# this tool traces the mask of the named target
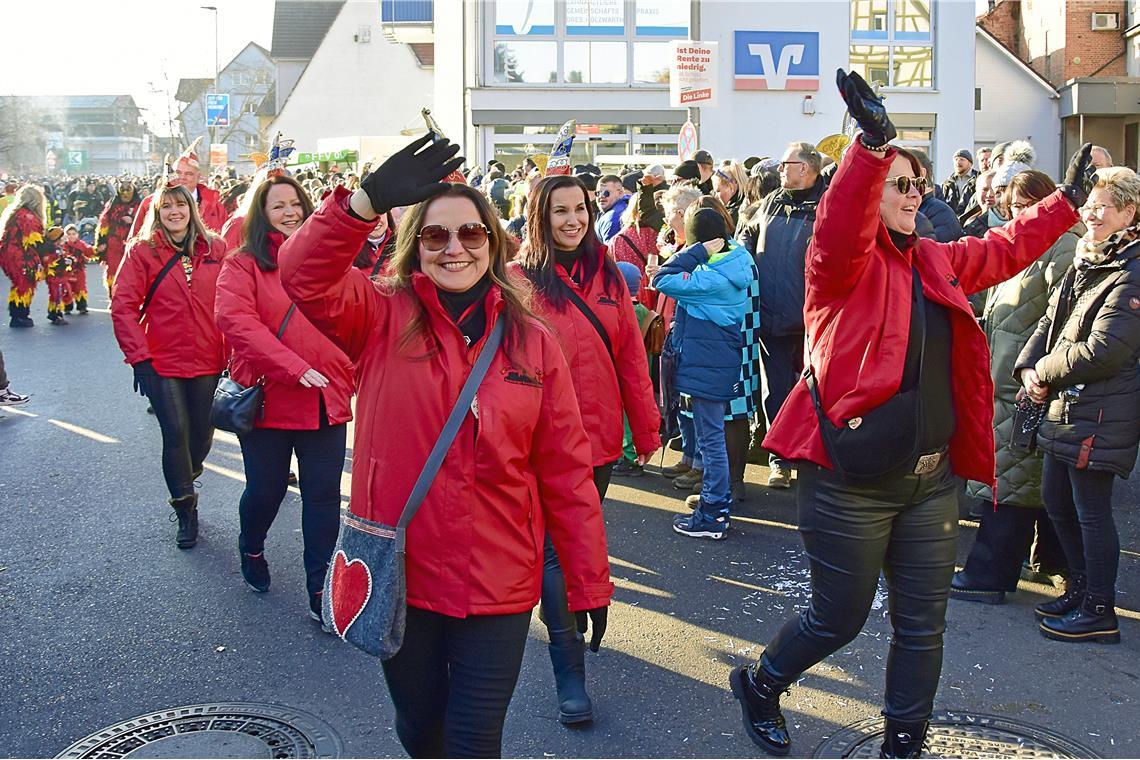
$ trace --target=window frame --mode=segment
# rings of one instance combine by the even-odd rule
[[[848,19],[849,43],[849,65],[853,47],[886,47],[888,52],[887,67],[889,82],[881,88],[883,92],[911,93],[916,92],[938,92],[938,84],[937,58],[938,52],[938,28],[937,17],[941,4],[941,0],[928,0],[930,11],[930,29],[929,40],[896,39],[897,3],[910,0],[885,0],[887,6],[885,38],[866,37],[857,39],[852,17],[858,3],[872,3],[876,0],[850,0]],[[931,86],[910,86],[898,85],[893,82],[895,75],[895,48],[930,48]]]

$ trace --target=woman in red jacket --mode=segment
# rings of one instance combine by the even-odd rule
[[[438,184],[459,165],[457,147],[428,135],[398,153],[364,179],[360,190],[334,189],[318,211],[282,247],[279,262],[284,290],[308,319],[343,349],[359,368],[351,504],[354,516],[394,526],[488,333],[504,319],[504,336],[459,431],[406,535],[407,617],[402,649],[382,665],[397,714],[397,734],[412,757],[498,756],[506,709],[517,681],[532,609],[540,599],[542,536],[548,530],[565,566],[570,608],[577,611],[580,631],[593,619],[593,648],[599,644],[612,591],[599,498],[592,482],[591,449],[573,393],[571,372],[556,339],[529,311],[524,293],[506,275],[506,238],[486,197],[467,186]],[[380,213],[415,203],[402,220],[390,278],[378,283],[352,265]]]
[[[614,463],[622,456],[623,409],[628,416],[638,463],[643,466],[660,446],[660,417],[652,390],[644,344],[625,281],[595,233],[593,213],[585,185],[574,176],[556,176],[543,179],[530,196],[527,211],[527,237],[517,261],[518,269],[535,288],[537,310],[555,330],[568,362],[582,418],[590,441],[594,480],[600,499],[604,499]],[[549,650],[558,690],[560,721],[567,725],[592,721],[592,705],[585,687],[584,645],[566,608],[565,585],[556,550],[548,535],[545,542],[542,611],[550,639]]]
[[[1080,186],[1090,146],[1070,164],[1065,186],[1004,227],[991,230],[986,236],[942,244],[915,237],[915,221],[924,188],[916,158],[888,144],[896,133],[879,98],[858,74],[838,71],[839,90],[863,133],[848,151],[821,202],[806,259],[805,321],[810,349],[809,374],[792,390],[763,443],[767,449],[799,463],[799,526],[810,562],[813,593],[808,610],[785,624],[756,663],[735,669],[729,678],[751,740],[771,754],[787,755],[791,742],[779,704],[780,694],[805,671],[858,636],[871,607],[881,571],[885,574],[893,633],[886,666],[884,757],[920,757],[941,672],[946,607],[957,551],[957,506],[962,477],[994,484],[992,384],[986,338],[966,297],[1013,276],[1045,252],[1074,223],[1085,192]]]
[[[171,504],[178,516],[177,547],[190,548],[196,543],[198,534],[197,495],[193,487],[212,444],[211,406],[216,385],[224,365],[221,337],[213,319],[216,283],[225,251],[224,244],[205,229],[192,196],[184,187],[168,184],[158,190],[138,237],[129,243],[115,280],[111,304],[113,328],[126,362],[134,368],[134,389],[150,400],[163,435],[162,464]]]
[[[235,381],[247,387],[263,379],[264,407],[253,431],[240,437],[246,483],[239,505],[240,531],[238,544],[243,578],[254,591],[267,592],[270,586],[270,571],[265,555],[264,541],[287,490],[291,457],[296,452],[301,478],[303,555],[311,618],[321,621],[321,591],[339,527],[340,489],[353,384],[353,367],[343,352],[299,314],[283,290],[277,264],[279,248],[314,211],[311,202],[295,179],[280,175],[271,177],[258,187],[244,223],[244,246],[228,255],[218,279],[215,316],[230,355],[230,372]]]

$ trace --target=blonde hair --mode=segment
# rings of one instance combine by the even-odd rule
[[[747,185],[748,179],[748,173],[741,163],[733,161],[721,166],[717,171],[728,177],[735,185],[738,193],[743,193]],[[714,171],[714,178],[718,175]]]
[[[662,206],[665,210],[666,216],[670,214],[672,209],[687,209],[690,205],[699,200],[702,195],[701,191],[693,185],[682,184],[678,184],[671,187],[667,190],[662,198]]]
[[[188,204],[190,211],[190,221],[187,233],[190,250],[194,250],[198,239],[210,240],[212,235],[205,226],[201,218],[196,201],[188,189],[180,185],[159,188],[152,196],[152,202],[145,219],[139,230],[138,239],[154,243],[156,234],[162,234],[171,245],[177,248],[162,225],[159,213],[163,203],[169,196],[180,196]]]
[[[1100,188],[1106,190],[1112,198],[1113,203],[1117,210],[1122,211],[1129,205],[1135,206],[1140,212],[1140,176],[1130,168],[1119,166],[1114,166],[1096,170],[1096,182],[1093,189]],[[1134,211],[1133,220],[1129,224],[1135,223],[1138,215]]]
[[[28,183],[20,186],[0,216],[0,233],[7,229],[9,223],[19,209],[25,208],[35,213],[45,227],[47,226],[46,199],[43,190],[39,186]]]

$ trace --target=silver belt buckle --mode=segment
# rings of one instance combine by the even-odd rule
[[[943,454],[941,452],[919,456],[914,471],[914,475],[923,475],[931,473],[936,469],[942,458]]]

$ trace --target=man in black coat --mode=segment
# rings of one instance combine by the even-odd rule
[[[963,214],[975,194],[977,171],[973,169],[973,157],[967,149],[960,149],[954,155],[955,170],[942,184],[942,198],[955,212],[959,217]]]

